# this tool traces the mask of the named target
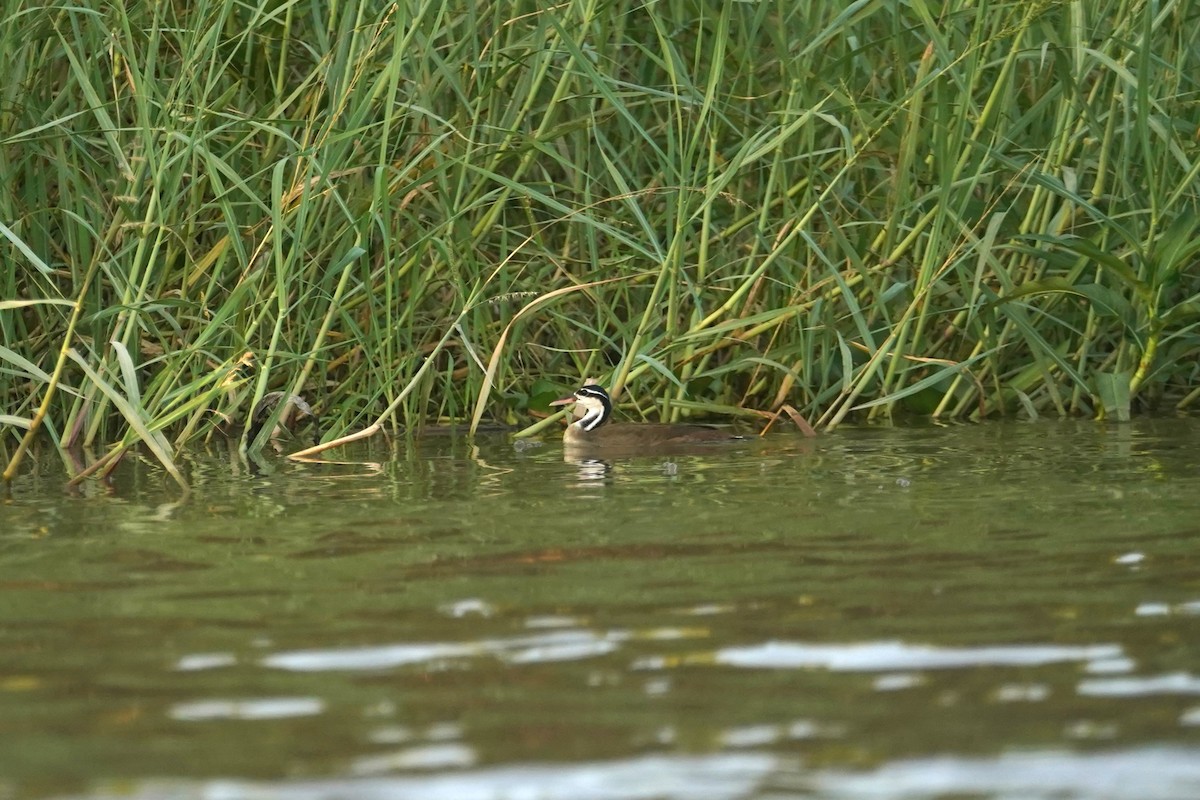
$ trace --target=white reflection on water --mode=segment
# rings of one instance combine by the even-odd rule
[[[1119,645],[1066,646],[1034,644],[974,647],[942,647],[909,644],[897,641],[871,642],[832,645],[774,641],[759,645],[719,649],[714,655],[716,663],[735,667],[772,669],[823,668],[835,671],[893,671],[989,666],[1035,666],[1055,663],[1117,658],[1123,654]]]
[[[1088,663],[1085,668],[1087,672],[1094,674],[1104,674],[1125,673],[1130,672],[1135,668],[1135,663],[1132,659],[1125,657],[1119,657],[1121,658],[1096,660]]]
[[[265,657],[262,662],[265,666],[299,672],[354,670],[375,670],[452,658],[468,657],[477,653],[478,648],[470,644],[440,643],[407,643],[387,646],[282,652]]]
[[[833,645],[775,641],[746,647],[721,648],[713,654],[710,661],[727,666],[774,669],[824,668],[836,671],[896,671],[984,666],[1033,666],[1074,661],[1109,662],[1124,657],[1119,645],[1064,646],[1031,644],[957,648],[908,644],[900,641],[854,643]],[[510,664],[539,663],[580,660],[614,652],[620,644],[634,638],[662,639],[691,638],[703,633],[684,629],[660,629],[641,635],[622,630],[599,632],[575,629],[550,631],[528,636],[459,643],[408,643],[367,647],[280,652],[261,659],[264,666],[299,672],[378,670],[409,665],[484,656],[496,657]],[[659,668],[662,660],[651,657],[637,660],[634,668]]]
[[[1004,754],[994,758],[926,758],[891,762],[869,772],[833,771],[815,774],[804,786],[825,800],[915,800],[919,798],[976,797],[998,800],[1181,800],[1200,797],[1200,751],[1167,747],[1082,754],[1052,751]]]
[[[197,721],[217,719],[261,720],[315,715],[324,711],[325,705],[322,699],[310,697],[281,697],[277,698],[231,699],[213,699],[177,704],[171,707],[168,714],[171,718],[183,721]]]
[[[439,775],[268,782],[214,781],[204,783],[148,782],[136,787],[126,785],[86,796],[94,799],[151,800],[332,800],[352,797],[356,800],[743,800],[754,796],[765,779],[782,765],[779,757],[755,752],[706,756],[648,756],[628,760],[567,765],[521,765]]]
[[[538,615],[527,618],[525,622],[525,627],[531,629],[567,628],[577,626],[581,624],[581,620],[575,616],[555,615]]]
[[[97,800],[334,800],[353,797],[357,800],[698,800],[812,800],[926,800],[949,797],[972,797],[1008,800],[1180,800],[1200,797],[1200,750],[1165,746],[1086,753],[1059,751],[1023,752],[976,758],[950,756],[892,761],[870,770],[806,769],[794,760],[757,752],[725,753],[703,756],[648,756],[617,761],[559,765],[516,765],[432,775],[408,775],[267,782],[231,781],[153,781],[136,784],[125,782],[81,796]]]
[[[441,605],[438,610],[442,613],[453,618],[461,618],[469,616],[492,617],[498,609],[492,604],[479,598],[465,598],[453,602]]]
[[[737,727],[725,730],[720,733],[719,740],[725,748],[737,748],[762,747],[790,740],[799,740],[820,737],[834,737],[844,735],[844,730],[836,726],[825,726],[809,720],[798,720],[789,724],[783,725],[762,724]]]
[[[193,671],[222,668],[236,665],[237,661],[236,656],[231,653],[199,653],[182,656],[176,663],[175,669],[179,671]]]
[[[876,691],[897,691],[912,688],[923,685],[926,681],[925,676],[920,673],[910,672],[900,672],[878,676],[872,685]]]
[[[374,775],[406,770],[427,770],[471,767],[477,761],[474,749],[462,743],[438,743],[407,748],[397,752],[363,757],[355,760],[349,769],[354,775]]]
[[[1167,603],[1159,602],[1144,602],[1138,605],[1135,611],[1135,615],[1144,617],[1149,616],[1168,616],[1176,614],[1183,615],[1200,615],[1200,601],[1190,601],[1173,605]]]
[[[991,696],[997,702],[1007,703],[1018,702],[1040,702],[1046,700],[1051,694],[1051,688],[1044,684],[1004,684],[996,689]]]
[[[606,654],[615,650],[619,643],[631,638],[629,632],[616,630],[603,633],[581,630],[555,630],[543,634],[465,643],[408,643],[370,647],[282,652],[265,657],[262,662],[265,666],[293,671],[377,670],[444,660],[493,655],[509,663],[541,663],[578,660]]]
[[[1077,689],[1079,694],[1091,696],[1122,697],[1131,697],[1166,694],[1200,694],[1200,679],[1187,673],[1175,673],[1159,676],[1092,679],[1081,682]]]

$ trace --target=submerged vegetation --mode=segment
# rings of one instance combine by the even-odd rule
[[[603,379],[637,416],[788,413],[822,427],[905,412],[949,418],[1110,414],[1193,404],[1200,395],[1200,281],[1192,268],[1200,248],[1200,6],[1183,0],[827,1],[570,0],[560,3],[430,0],[323,3],[117,0],[97,5],[3,3],[0,37],[6,72],[0,91],[0,418],[10,478],[24,433],[38,425],[58,446],[145,442],[168,468],[177,449],[246,414],[271,392],[302,396],[316,408],[326,440],[358,430],[449,419],[528,425],[551,398],[586,375]],[[235,370],[247,349],[258,359],[252,374]]]

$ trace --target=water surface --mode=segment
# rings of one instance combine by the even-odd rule
[[[185,503],[159,470],[131,458],[112,484],[66,494],[58,456],[45,452],[0,511],[0,797],[218,797],[616,800],[787,798],[1200,798],[1200,693],[1199,428],[1174,418],[1109,427],[1083,422],[845,430],[812,440],[784,436],[696,453],[574,461],[555,443],[520,449],[500,435],[475,441],[440,434],[342,452],[338,464],[243,463],[221,447],[187,456],[193,491]]]

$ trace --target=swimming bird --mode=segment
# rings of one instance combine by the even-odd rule
[[[651,451],[689,445],[733,441],[743,438],[723,429],[706,425],[655,423],[611,423],[612,402],[607,390],[596,384],[587,384],[576,390],[572,395],[553,401],[550,406],[576,405],[576,419],[564,430],[563,441],[566,446],[578,449],[626,450],[631,451],[647,450]]]

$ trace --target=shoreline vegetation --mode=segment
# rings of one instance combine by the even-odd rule
[[[139,441],[182,483],[173,456],[274,396],[301,396],[316,409],[325,440],[436,421],[509,424],[529,435],[552,399],[590,375],[606,383],[627,417],[670,420],[719,415],[805,420],[817,429],[906,415],[954,419],[1080,415],[1126,420],[1132,412],[1193,408],[1200,397],[1200,282],[1194,269],[1200,247],[1200,6],[1176,0],[878,2],[632,0],[262,3],[126,1],[96,6],[3,4],[0,45],[6,64],[0,99],[0,450],[10,480],[35,434],[66,447],[110,447],[93,469],[103,470]],[[288,403],[277,403],[253,443],[260,448]]]

